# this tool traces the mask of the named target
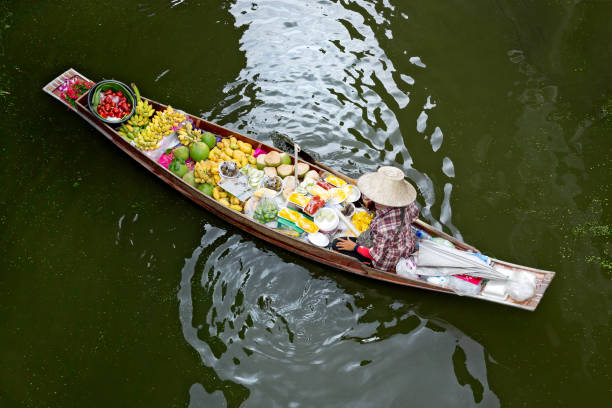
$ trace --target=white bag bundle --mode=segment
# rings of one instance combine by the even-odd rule
[[[416,273],[416,262],[413,256],[408,257],[410,258],[401,258],[396,266],[396,273],[401,276],[409,278],[418,278],[418,275]]]
[[[508,284],[508,293],[511,297],[517,301],[521,302],[526,300],[530,298],[535,295],[536,285],[536,276],[531,273],[523,271],[519,271],[515,275]]]

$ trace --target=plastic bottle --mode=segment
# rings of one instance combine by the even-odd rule
[[[424,231],[413,226],[411,226],[411,228],[412,230],[419,239],[422,239],[429,240],[433,237]]]

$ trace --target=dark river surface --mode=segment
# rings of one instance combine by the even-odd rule
[[[0,1],[0,102],[1,106],[0,243],[3,265],[0,277],[0,407],[239,407],[526,407],[594,406],[611,398],[611,358],[612,262],[610,194],[612,157],[612,3],[607,1],[392,1],[195,1]],[[422,218],[499,259],[558,272],[537,311],[532,313],[481,301],[379,283],[336,271],[276,248],[212,216],[155,178],[73,113],[41,91],[45,84],[71,66],[96,81],[107,77],[137,83],[144,95],[268,142],[272,131],[284,133],[320,156],[322,162],[356,177],[383,164],[401,167],[418,189]]]

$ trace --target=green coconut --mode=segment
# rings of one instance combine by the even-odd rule
[[[212,196],[213,186],[207,183],[202,183],[204,184],[199,184],[197,187],[198,190],[205,194],[209,196]]]
[[[259,170],[263,170],[266,166],[265,160],[266,156],[266,154],[259,154],[256,159],[257,169]]]
[[[179,159],[180,160],[185,161],[189,159],[189,149],[185,146],[180,146],[173,150],[173,156]]]
[[[203,142],[195,142],[191,144],[189,150],[189,154],[192,159],[196,162],[202,161],[207,159],[210,151],[208,145]]]
[[[297,171],[298,177],[302,178],[310,169],[310,167],[308,164],[301,162],[297,164]]]
[[[270,151],[272,152],[267,153],[265,159],[265,164],[269,167],[277,167],[281,164],[280,161],[281,156],[278,152],[274,151]]]
[[[282,153],[280,156],[280,164],[283,165],[290,165],[292,162],[291,157],[290,155],[286,153]]]
[[[183,175],[182,179],[188,184],[194,187],[198,186],[197,185],[195,181],[194,171],[192,170]]]
[[[202,142],[204,142],[211,150],[216,144],[216,138],[214,134],[209,132],[203,132],[202,136],[201,137]]]
[[[280,177],[284,178],[292,174],[293,172],[294,166],[289,164],[282,164],[276,168],[277,172]]]
[[[265,167],[263,170],[266,176],[267,175],[269,177],[273,177],[278,175],[276,167]]]

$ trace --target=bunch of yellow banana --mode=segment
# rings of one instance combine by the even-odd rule
[[[139,148],[143,150],[155,150],[160,147],[160,143],[163,138],[162,134],[156,131],[156,129],[159,129],[151,124],[143,130],[140,133],[134,140],[135,145]]]
[[[218,168],[215,163],[208,160],[202,161],[196,163],[194,167],[194,175],[196,183],[207,183],[215,186],[220,179],[218,173]],[[214,178],[216,174],[217,178]]]
[[[150,122],[150,118],[155,112],[153,106],[149,104],[149,102],[142,99],[139,91],[135,84],[131,84],[131,85],[135,92],[136,98],[136,103],[135,112],[133,116],[128,120],[128,124],[134,126],[146,127]]]
[[[186,116],[183,114],[179,112],[174,110],[171,106],[168,106],[167,109],[162,112],[163,117],[165,121],[171,122],[174,126],[177,124],[186,120]]]
[[[152,116],[154,112],[153,110],[149,115],[136,113],[128,120],[128,124],[135,126],[145,127],[151,122],[150,116]]]
[[[189,121],[185,126],[178,130],[178,138],[180,142],[184,145],[188,147],[193,143],[201,140],[202,135],[202,131],[198,129],[194,129],[191,123]]]
[[[137,104],[135,109],[135,113],[136,115],[140,115],[144,117],[151,117],[155,112],[154,107],[148,103],[150,102],[140,99]]]

